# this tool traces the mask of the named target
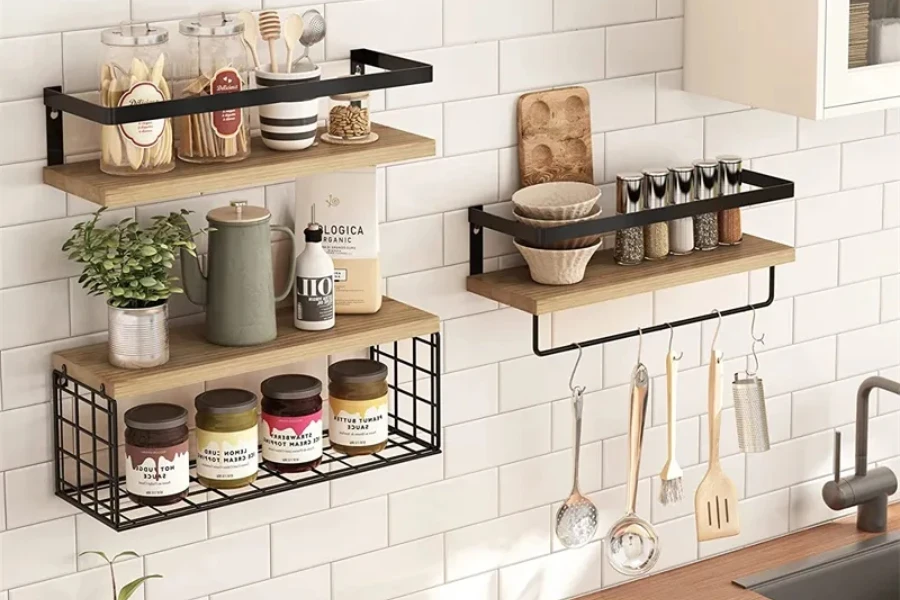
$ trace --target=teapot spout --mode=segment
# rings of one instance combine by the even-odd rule
[[[206,306],[207,302],[207,280],[200,267],[199,257],[192,255],[187,251],[182,248],[181,257],[182,281],[186,297],[193,303],[199,306]]]

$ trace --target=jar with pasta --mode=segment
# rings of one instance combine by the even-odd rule
[[[167,75],[169,69],[167,51],[169,35],[167,30],[146,24],[133,24],[108,29],[101,31],[101,40],[106,47],[105,55],[100,71],[100,104],[106,107],[124,107],[169,100],[172,98]],[[173,151],[173,132],[170,118],[102,126],[100,169],[106,173],[116,175],[142,175],[168,172],[174,168]]]
[[[244,90],[248,79],[248,67],[242,38],[244,22],[221,13],[179,22],[179,32],[188,39],[190,50],[179,75],[185,78],[179,82],[179,97],[186,98],[238,92]],[[194,163],[216,163],[241,161],[250,155],[249,115],[247,109],[236,108],[181,116],[177,118],[179,160]]]

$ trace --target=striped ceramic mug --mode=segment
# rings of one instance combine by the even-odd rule
[[[260,125],[262,140],[268,148],[281,151],[289,151],[306,149],[315,143],[319,110],[318,98],[304,101],[279,103],[259,106]],[[269,87],[303,81],[318,81],[321,77],[321,67],[302,63],[297,67],[306,69],[289,73],[274,73],[258,68],[255,73],[256,84],[258,88]]]

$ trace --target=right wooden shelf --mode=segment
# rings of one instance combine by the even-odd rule
[[[795,248],[754,236],[745,235],[743,243],[737,246],[721,247],[711,252],[696,252],[687,256],[670,258],[662,261],[646,262],[638,266],[626,267],[615,264],[612,250],[598,251],[587,268],[584,280],[578,284],[566,286],[549,286],[532,282],[527,266],[519,267],[467,277],[468,291],[532,314],[539,315],[726,276],[790,263],[795,261]]]

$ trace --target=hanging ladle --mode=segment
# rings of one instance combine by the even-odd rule
[[[581,439],[584,387],[573,385],[576,372],[582,357],[582,346],[575,344],[578,348],[578,356],[569,381],[569,386],[572,393],[575,416],[574,464],[573,488],[569,497],[557,512],[556,525],[556,535],[564,546],[571,548],[583,546],[593,539],[598,526],[596,506],[587,498],[580,493],[578,482]]]
[[[650,377],[647,368],[641,361],[642,332],[639,328],[639,343],[637,364],[632,374],[629,434],[629,464],[626,513],[609,531],[606,545],[608,561],[615,570],[626,576],[636,576],[650,571],[655,565],[659,557],[660,549],[659,539],[652,525],[636,515],[636,503],[641,450],[646,413],[650,392]]]

